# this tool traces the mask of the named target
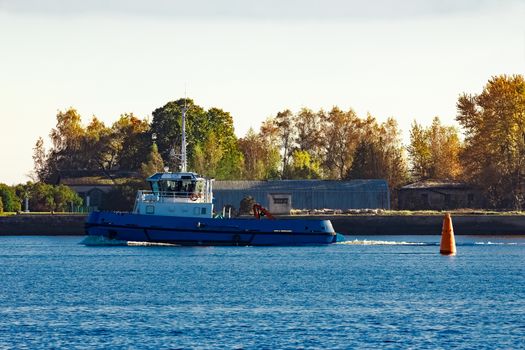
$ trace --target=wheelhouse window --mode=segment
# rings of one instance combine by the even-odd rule
[[[156,186],[157,190],[165,194],[170,195],[185,197],[189,196],[189,195],[195,191],[196,181],[192,180],[183,179],[181,180],[165,180],[156,182],[151,185],[154,192]]]

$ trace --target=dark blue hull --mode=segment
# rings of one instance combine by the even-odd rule
[[[128,213],[104,212],[94,212],[89,215],[86,224],[86,234],[92,236],[103,236],[113,240],[164,243],[184,245],[247,245],[260,246],[321,245],[336,242],[337,236],[329,220],[318,220],[296,219],[280,220],[230,219],[219,219],[145,215]]]

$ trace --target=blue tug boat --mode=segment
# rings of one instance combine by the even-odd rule
[[[183,109],[182,122],[181,172],[165,172],[157,173],[147,178],[151,190],[138,191],[133,211],[128,213],[124,212],[107,212],[93,211],[88,217],[85,227],[87,236],[97,236],[110,240],[188,245],[234,245],[269,246],[318,245],[334,243],[342,237],[334,231],[330,220],[306,219],[274,219],[269,212],[257,204],[253,206],[254,218],[237,218],[214,216],[213,199],[213,179],[208,179],[186,170],[185,108]]]

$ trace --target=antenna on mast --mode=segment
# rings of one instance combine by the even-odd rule
[[[186,89],[185,87],[185,92],[184,105],[182,109],[182,125],[181,158],[181,172],[186,172],[187,170],[187,162],[186,141],[186,113],[188,109],[187,106]]]

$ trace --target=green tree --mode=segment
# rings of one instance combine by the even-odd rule
[[[40,182],[41,183],[36,183],[31,186],[29,204],[32,211],[42,212],[54,210],[55,203],[54,200],[53,187],[52,185]]]
[[[461,157],[465,170],[465,178],[472,183],[479,185],[486,193],[493,206],[499,207],[519,209],[523,208],[525,193],[524,171],[525,163],[525,80],[523,75],[499,75],[491,78],[485,86],[480,94],[464,94],[459,97],[457,104],[458,114],[456,118],[465,131],[465,147]]]
[[[173,154],[181,154],[182,120],[182,112],[185,107],[187,109],[186,118],[187,151],[190,158],[193,154],[195,143],[204,139],[202,136],[209,130],[208,121],[205,110],[201,107],[194,104],[193,100],[189,99],[180,99],[175,101],[169,102],[162,107],[158,108],[153,111],[153,118],[151,124],[151,132],[156,134],[159,151],[163,159],[166,159],[170,169],[179,169],[181,164],[179,159],[173,158]]]
[[[2,197],[0,197],[0,213],[3,213],[4,211],[4,209]]]
[[[230,113],[224,111],[218,108],[211,108],[206,113],[208,120],[208,124],[210,128],[204,137],[203,142],[201,142],[201,149],[205,150],[207,154],[214,154],[213,157],[218,157],[219,160],[216,166],[214,177],[218,179],[236,179],[241,176],[242,168],[242,155],[238,147],[238,141],[234,131],[233,119]],[[208,175],[208,171],[201,174]],[[210,158],[209,164],[212,163]],[[212,171],[212,167],[208,167]]]
[[[63,185],[59,185],[57,186],[53,186],[52,190],[53,200],[54,205],[52,210],[62,212],[69,211],[73,208],[81,205],[83,201],[78,195],[77,193],[67,186]]]
[[[104,200],[100,208],[102,210],[109,210],[128,211],[132,211],[137,191],[145,188],[143,181],[135,181],[129,180],[126,184],[114,186],[109,192],[104,195]]]
[[[21,210],[20,199],[16,196],[15,189],[5,184],[0,183],[0,196],[2,199],[3,206],[3,210],[7,212],[16,212]]]
[[[237,139],[234,134],[233,119],[229,113],[217,108],[212,108],[207,111],[197,105],[190,99],[180,99],[169,103],[153,112],[153,119],[151,125],[151,132],[156,133],[160,152],[164,159],[169,159],[170,168],[177,169],[180,165],[180,159],[173,158],[173,154],[180,154],[180,150],[182,130],[181,121],[183,108],[187,108],[186,119],[187,153],[190,168],[198,167],[206,172],[213,172],[219,179],[235,178],[241,175],[242,163],[242,156],[238,148]],[[213,145],[217,147],[217,151],[212,151],[216,153],[220,151],[221,157],[210,162],[210,156],[205,154]]]
[[[320,164],[318,161],[312,160],[309,152],[305,150],[294,150],[292,154],[292,163],[289,169],[289,178],[294,179],[316,179],[320,178]]]
[[[362,139],[355,150],[353,162],[348,174],[348,179],[373,179],[382,178],[384,168],[381,167],[382,155],[378,143],[372,140],[368,140]]]
[[[29,205],[32,211],[42,212],[51,211],[68,211],[81,205],[82,205],[82,200],[75,191],[73,191],[70,187],[63,185],[56,186],[43,183],[27,183],[26,185],[22,185],[16,190],[22,193],[28,193]]]
[[[151,145],[151,150],[146,162],[141,164],[141,174],[144,179],[158,172],[163,171],[164,165],[163,159],[158,150],[156,142]]]
[[[23,209],[26,209],[25,208],[22,203],[24,202],[26,197],[29,199],[31,197],[31,193],[32,187],[35,185],[31,182],[29,181],[25,184],[19,184],[15,186],[14,187],[15,194],[16,196],[19,200]]]

